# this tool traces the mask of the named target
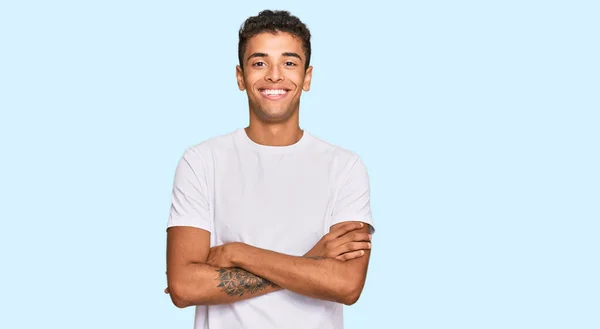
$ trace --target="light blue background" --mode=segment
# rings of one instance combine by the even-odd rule
[[[600,9],[597,1],[452,1],[286,2],[106,1],[2,1],[0,5],[0,33],[1,261],[0,328],[191,328],[194,309],[177,310],[163,292],[165,285],[165,230],[175,165],[187,146],[248,124],[245,94],[237,90],[233,71],[237,62],[237,30],[244,19],[265,8],[287,9],[305,21],[313,33],[314,82],[301,104],[301,126],[317,136],[360,153],[369,170],[372,183],[372,205],[377,227],[367,284],[359,303],[346,309],[346,328],[600,328],[599,240],[600,228],[600,64]]]

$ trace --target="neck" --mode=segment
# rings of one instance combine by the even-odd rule
[[[297,143],[302,138],[304,131],[299,127],[298,120],[287,120],[286,122],[276,123],[269,123],[251,119],[249,126],[245,129],[246,133],[251,140],[258,144],[269,146],[288,146]]]

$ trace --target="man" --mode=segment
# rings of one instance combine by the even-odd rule
[[[195,328],[225,329],[240,328],[316,328],[343,328],[342,307],[357,302],[364,286],[370,254],[371,235],[374,231],[371,215],[369,181],[365,166],[356,154],[325,142],[299,128],[299,108],[301,92],[309,90],[313,69],[310,65],[310,32],[299,19],[284,11],[263,11],[257,16],[248,18],[239,32],[239,62],[236,73],[239,89],[247,92],[249,107],[249,126],[205,141],[186,150],[176,169],[167,234],[167,291],[176,307],[196,306]]]

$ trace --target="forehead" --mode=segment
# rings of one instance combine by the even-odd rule
[[[264,53],[275,56],[280,55],[285,52],[294,52],[304,57],[302,46],[302,41],[291,34],[286,32],[277,32],[275,33],[267,32],[258,34],[249,39],[246,45],[245,55],[246,57],[254,53]]]

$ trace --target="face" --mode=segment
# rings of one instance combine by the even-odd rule
[[[239,89],[247,92],[251,114],[260,120],[266,122],[283,122],[298,113],[301,93],[310,89],[310,83],[312,75],[312,66],[305,70],[305,64],[306,58],[302,48],[302,41],[285,32],[272,33],[266,32],[256,35],[248,40],[244,56],[243,70],[239,65],[236,69],[236,74]]]

